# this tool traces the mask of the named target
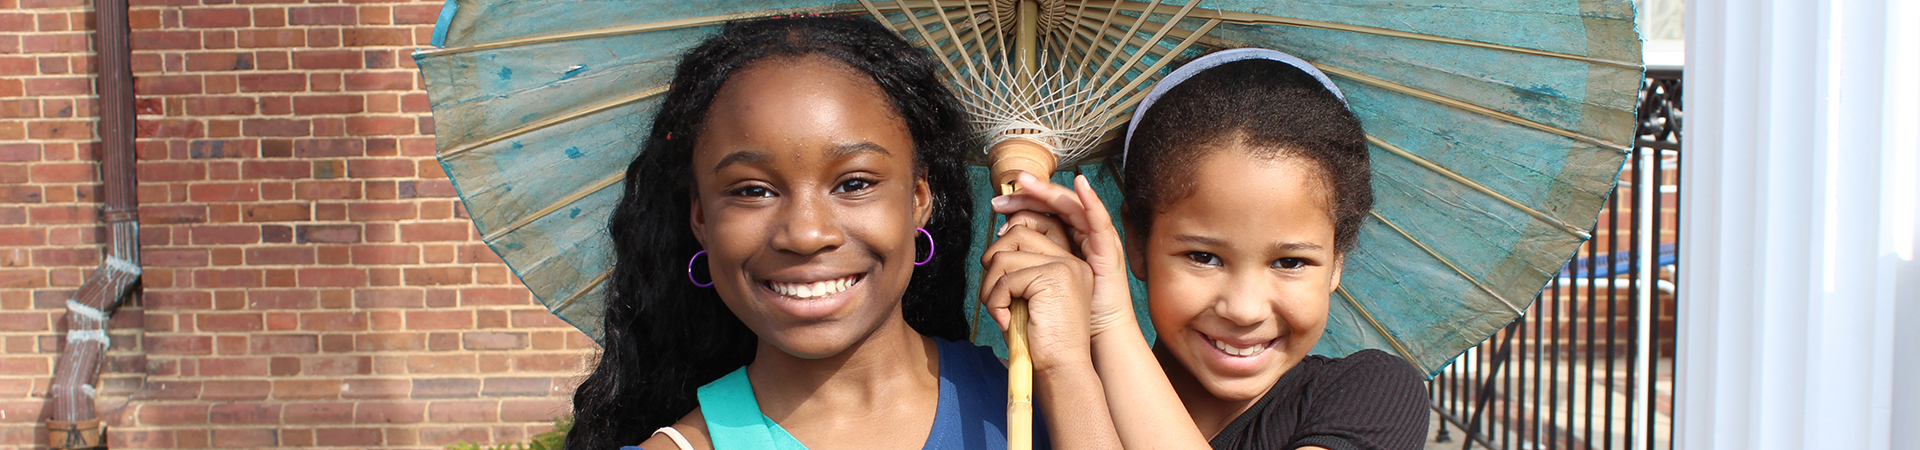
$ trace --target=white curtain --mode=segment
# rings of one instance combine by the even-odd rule
[[[1920,205],[1916,135],[1920,130],[1920,0],[1688,0],[1687,8],[1681,277],[1675,442],[1682,449],[1920,448],[1920,285],[1920,270],[1914,261],[1915,211]]]

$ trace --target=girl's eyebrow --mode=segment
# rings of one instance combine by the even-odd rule
[[[1182,234],[1174,237],[1174,241],[1205,246],[1219,247],[1227,245],[1226,241],[1221,239],[1203,236]],[[1318,243],[1299,241],[1294,242],[1284,242],[1273,244],[1272,249],[1279,251],[1317,251],[1326,248]]]
[[[1224,240],[1216,238],[1203,236],[1182,234],[1174,237],[1175,241],[1179,242],[1195,244],[1206,246],[1223,246],[1227,244]]]
[[[856,155],[863,153],[878,153],[884,156],[892,156],[891,152],[881,145],[868,141],[863,141],[854,143],[846,143],[838,144],[828,150],[827,155],[829,159],[834,160],[844,159]]]
[[[1284,242],[1273,245],[1275,249],[1281,251],[1317,251],[1325,248],[1321,245],[1310,242]]]
[[[881,145],[866,141],[862,142],[839,144],[827,150],[827,159],[836,160],[844,159],[863,153],[876,153],[886,156],[891,156],[891,152]],[[716,172],[731,165],[739,164],[762,165],[771,159],[767,153],[755,150],[739,150],[726,155],[711,169]]]
[[[744,164],[761,165],[770,159],[770,156],[763,152],[752,150],[741,150],[730,153],[725,156],[716,164],[712,170],[716,172],[731,165],[738,164]]]

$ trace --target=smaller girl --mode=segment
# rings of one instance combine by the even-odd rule
[[[1365,136],[1336,86],[1309,64],[1282,52],[1241,48],[1203,56],[1164,78],[1136,111],[1130,127],[1122,179],[1125,251],[1100,201],[1082,178],[1075,192],[1023,176],[1021,193],[993,200],[995,211],[1004,213],[1025,210],[1056,214],[1068,224],[1092,273],[1091,359],[1104,386],[1120,440],[1129,448],[1420,449],[1429,418],[1423,377],[1405,360],[1373,349],[1338,358],[1308,355],[1326,327],[1330,299],[1339,285],[1342,266],[1372,201]],[[1139,333],[1126,290],[1127,267],[1147,284],[1150,315],[1159,339],[1151,348]],[[1055,253],[1042,238],[995,246]]]

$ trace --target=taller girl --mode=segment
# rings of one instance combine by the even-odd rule
[[[594,373],[575,392],[576,423],[567,447],[598,449],[640,444],[648,448],[986,448],[1003,443],[1005,371],[987,350],[966,343],[962,303],[971,290],[965,284],[971,205],[962,156],[967,125],[955,100],[937,79],[931,59],[873,21],[829,17],[794,17],[730,24],[684,56],[640,154],[627,169],[624,194],[609,223],[617,259],[606,299],[603,352]],[[1039,393],[1075,405],[1095,401],[1100,393],[1090,370],[1082,378],[1040,377]],[[1103,429],[1112,432],[1102,409],[1092,414],[1049,414],[1054,430]],[[1058,443],[1074,446],[1076,433],[1058,433]],[[1093,419],[1082,425],[1063,422],[1078,417]]]

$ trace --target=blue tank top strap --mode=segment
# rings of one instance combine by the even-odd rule
[[[699,388],[697,395],[714,449],[719,450],[753,449],[806,450],[804,446],[762,413],[758,406],[744,366],[715,381]]]

